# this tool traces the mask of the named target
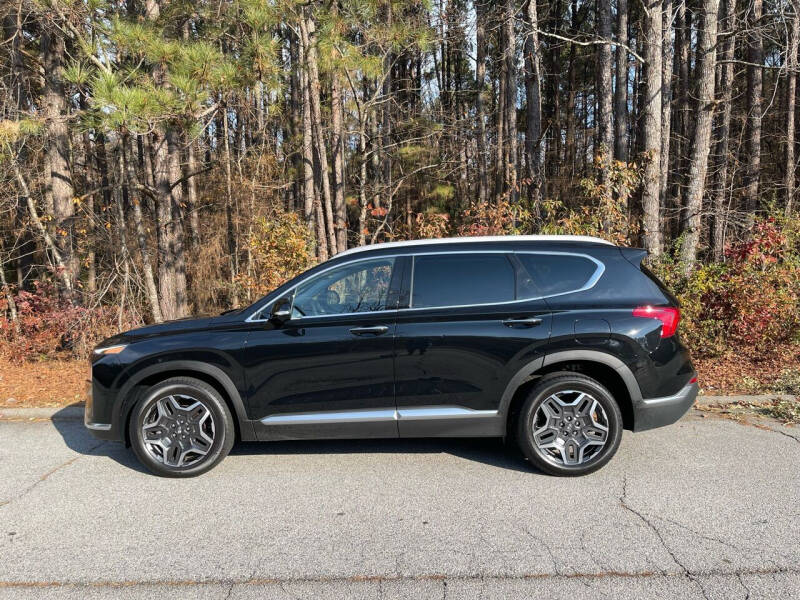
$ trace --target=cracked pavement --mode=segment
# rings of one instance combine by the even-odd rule
[[[519,456],[495,440],[418,440],[295,442],[241,445],[208,475],[188,480],[159,479],[142,471],[131,452],[120,444],[95,441],[78,421],[0,421],[0,598],[149,598],[161,595],[183,598],[522,598],[531,596],[637,598],[800,598],[800,444],[797,430],[766,421],[755,427],[693,412],[672,427],[636,434],[625,432],[619,452],[609,465],[592,475],[578,479],[552,478],[531,470]]]

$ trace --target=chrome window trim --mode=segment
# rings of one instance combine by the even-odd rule
[[[324,411],[312,413],[284,413],[267,416],[259,421],[264,425],[304,425],[350,423],[371,423],[404,420],[413,421],[451,419],[495,418],[500,413],[496,410],[479,410],[457,406],[419,406],[420,407],[343,410]]]
[[[599,260],[585,253],[564,251],[548,250],[456,250],[440,252],[423,252],[407,254],[396,254],[357,258],[341,264],[334,265],[315,274],[315,278],[335,268],[369,260],[387,258],[410,257],[412,261],[412,267],[411,280],[409,288],[409,305],[413,300],[414,268],[415,262],[414,258],[418,256],[464,254],[525,254],[548,255],[575,256],[587,259],[594,263],[597,267],[594,273],[581,288],[553,294],[506,301],[485,303],[428,307],[416,307],[410,306],[406,308],[325,315],[290,319],[294,322],[312,319],[321,319],[335,317],[349,317],[361,315],[398,313],[404,311],[416,311],[450,309],[517,304],[587,291],[595,286],[605,271],[605,265]],[[244,322],[265,322],[270,319],[256,319],[255,317],[273,304],[274,300],[256,309]],[[282,297],[295,292],[298,287],[308,280],[303,280],[288,290]]]

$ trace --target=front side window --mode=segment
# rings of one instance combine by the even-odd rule
[[[516,255],[531,278],[522,277],[520,283],[520,296],[525,297],[557,295],[581,290],[588,284],[599,268],[598,264],[585,256],[566,254],[552,254],[518,253]]]
[[[386,303],[394,265],[394,257],[356,262],[332,269],[298,286],[295,295],[292,311],[292,318],[371,312],[386,310]]]
[[[411,308],[418,308],[477,305],[511,301],[515,300],[515,281],[514,270],[507,256],[501,253],[449,254],[415,256],[414,261]]]

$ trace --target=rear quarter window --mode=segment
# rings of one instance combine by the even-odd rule
[[[538,296],[549,296],[578,291],[587,286],[595,275],[600,267],[596,262],[584,256],[565,254],[532,254],[520,253],[516,255],[529,275],[530,279],[524,277],[520,279],[518,294],[519,298]]]

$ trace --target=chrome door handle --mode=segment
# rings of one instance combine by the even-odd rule
[[[356,327],[349,330],[351,334],[361,336],[372,335],[376,335],[374,336],[385,334],[388,330],[388,326],[369,326],[367,327]]]
[[[532,317],[527,318],[519,318],[517,319],[513,318],[507,319],[502,322],[504,326],[511,327],[534,327],[539,325],[543,322],[540,318]]]

